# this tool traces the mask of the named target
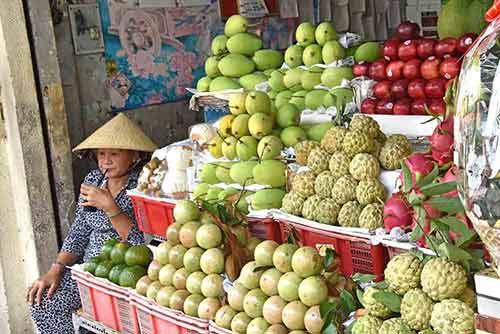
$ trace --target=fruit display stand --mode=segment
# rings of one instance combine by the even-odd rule
[[[412,116],[398,115],[386,115],[366,114],[376,120],[382,130],[386,135],[399,134],[405,135],[409,138],[427,137],[430,136],[438,124],[438,121],[433,116],[420,116],[416,115]]]
[[[75,332],[78,333],[81,328],[83,328],[97,334],[120,334],[115,329],[111,329],[92,319],[87,314],[80,310],[73,313],[72,316],[72,320],[74,327]]]
[[[129,289],[123,288],[104,279],[98,278],[89,273],[84,271],[79,265],[74,265],[71,269],[72,278],[76,281],[79,291],[82,304],[83,312],[99,323],[122,334],[140,334],[136,315],[129,303]]]

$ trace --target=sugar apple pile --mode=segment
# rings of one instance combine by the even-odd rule
[[[319,144],[313,141],[301,141],[294,146],[297,163],[308,167],[310,171],[297,173],[292,180],[292,192],[297,195],[286,196],[283,201],[282,210],[288,213],[301,216],[322,223],[347,227],[359,227],[371,230],[383,227],[383,203],[387,194],[384,185],[378,180],[381,170],[385,165],[379,161],[381,153],[389,143],[403,147],[405,152],[411,150],[411,146],[407,138],[402,135],[392,135],[387,138],[380,129],[379,125],[373,118],[363,115],[357,115],[352,119],[349,128],[333,126],[328,129]],[[391,150],[386,149],[383,156],[390,160],[401,160],[401,155],[398,150],[394,155]],[[321,206],[318,196],[323,200]],[[314,200],[307,200],[315,195]]]
[[[382,334],[414,333],[423,334],[474,334],[474,323],[475,293],[473,289],[467,286],[467,274],[464,268],[460,265],[442,257],[435,257],[423,263],[417,255],[408,252],[397,255],[390,260],[385,269],[385,286],[373,286],[366,289],[363,295],[363,303],[367,314],[356,321],[352,329],[352,334],[369,334],[373,333]],[[394,295],[399,295],[400,301],[399,310],[394,308],[394,303],[385,305],[385,300],[379,292],[388,292],[394,296],[393,301],[399,299]]]

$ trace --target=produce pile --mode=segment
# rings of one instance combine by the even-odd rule
[[[384,225],[384,204],[387,194],[385,187],[378,179],[381,169],[393,170],[400,168],[400,161],[410,155],[412,151],[411,144],[405,136],[399,135],[392,135],[387,138],[382,132],[377,122],[371,118],[363,115],[356,115],[351,121],[348,128],[341,126],[335,126],[327,130],[320,143],[309,141],[300,142],[295,147],[297,163],[309,166],[309,171],[297,173],[294,177],[292,183],[291,192],[287,193],[283,199],[282,209],[286,212],[326,224],[348,227],[359,227],[374,230]]]

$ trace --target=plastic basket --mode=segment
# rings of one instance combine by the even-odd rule
[[[208,334],[209,330],[208,321],[188,316],[180,312],[163,307],[152,301],[135,293],[131,293],[130,303],[137,316],[140,329],[142,334]]]
[[[209,333],[212,334],[237,334],[237,333],[227,329],[217,326],[215,322],[211,321],[210,320],[209,327]]]
[[[263,240],[273,240],[278,243],[282,243],[282,240],[279,225],[276,221],[270,218],[260,218],[248,217],[247,219],[250,232],[253,236],[259,238]]]
[[[174,223],[173,211],[176,204],[167,202],[155,200],[130,193],[128,194],[131,199],[133,204],[134,212],[137,222],[139,228],[142,232],[163,238],[165,238],[168,226]]]
[[[106,326],[123,334],[140,334],[138,323],[135,313],[129,302],[129,290],[118,286],[108,281],[94,277],[89,273],[83,272],[77,267],[72,267],[72,277],[76,282],[79,290],[83,311],[94,320],[103,324]]]
[[[323,245],[332,246],[340,257],[340,269],[344,275],[350,276],[354,273],[363,273],[375,275],[377,281],[382,280],[388,256],[383,245],[372,245],[369,238],[364,238],[347,235],[341,233],[315,229],[314,227],[298,224],[280,219],[279,224],[282,241],[286,241],[291,230],[294,229],[300,243],[305,246],[317,247]]]

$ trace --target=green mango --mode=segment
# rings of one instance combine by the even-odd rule
[[[356,50],[354,54],[354,58],[356,62],[361,62],[363,61],[368,62],[372,62],[380,58],[381,58],[382,54],[381,47],[379,43],[375,42],[368,42],[361,44]]]
[[[208,57],[206,61],[205,62],[205,71],[207,76],[211,78],[214,78],[220,76],[221,74],[218,68],[218,63],[219,61],[217,57],[213,56],[212,57]]]
[[[335,61],[339,60],[344,59],[346,55],[344,49],[341,44],[337,41],[329,41],[323,46],[322,53],[322,57],[325,64],[329,64]]]
[[[289,101],[291,98],[293,94],[293,92],[289,90],[285,90],[278,93],[275,99],[275,104],[274,102],[275,107],[279,110],[284,104],[289,103]]]
[[[338,39],[337,38],[337,34],[335,29],[332,23],[327,21],[321,23],[316,27],[315,34],[315,39],[318,44],[322,46],[326,44],[329,41]]]
[[[256,34],[250,33],[242,32],[244,33],[239,33],[229,38],[226,45],[227,49],[230,53],[246,55],[247,56],[253,56],[256,51],[262,48],[262,41]]]
[[[293,147],[299,142],[303,141],[307,139],[307,135],[303,129],[297,126],[293,126],[285,128],[281,131],[280,138],[283,143],[285,147]]]
[[[248,121],[250,117],[250,115],[246,114],[241,114],[237,116],[236,116],[231,125],[231,131],[234,137],[239,138],[249,135],[248,125]]]
[[[315,27],[312,23],[308,22],[303,22],[297,27],[296,32],[296,39],[299,45],[303,47],[307,47],[309,45],[313,44],[315,41]]]
[[[322,48],[320,45],[316,44],[312,44],[308,46],[304,49],[304,51],[302,57],[304,65],[309,67],[314,65],[316,64],[320,64],[323,62],[322,53]]]
[[[301,87],[301,77],[304,71],[303,69],[299,68],[295,68],[288,70],[285,74],[283,80],[283,82],[286,88],[291,89],[297,86]]]
[[[201,92],[205,92],[209,91],[210,85],[212,81],[213,80],[209,77],[206,76],[199,79],[196,86],[196,89]]]
[[[268,81],[269,85],[274,91],[279,92],[280,92],[286,89],[286,87],[284,84],[284,77],[283,73],[279,70],[274,70],[271,74],[269,79]]]
[[[258,144],[257,150],[257,154],[260,160],[268,160],[276,158],[280,153],[283,147],[283,145],[278,136],[268,135],[260,140]]]
[[[324,85],[331,88],[339,86],[343,79],[351,81],[354,77],[352,72],[352,68],[346,66],[344,67],[333,67],[325,69],[321,77],[321,80]]]
[[[244,17],[240,15],[231,15],[226,22],[224,29],[224,34],[229,37],[231,37],[239,33],[242,33],[247,31],[248,25],[248,20]]]
[[[307,93],[305,97],[305,104],[306,108],[313,110],[315,110],[322,106],[323,106],[323,102],[324,98],[327,94],[330,94],[325,90],[319,89],[317,90],[313,90]]]
[[[264,160],[254,167],[253,172],[253,177],[256,183],[261,185],[265,185],[273,187],[283,187],[286,183],[286,165],[282,162],[278,160]]]
[[[253,169],[258,163],[257,161],[245,161],[234,164],[231,168],[230,171],[230,176],[233,181],[241,185],[249,185],[254,183],[252,171]]]
[[[300,115],[301,113],[295,104],[290,103],[286,103],[278,109],[277,118],[277,124],[282,128],[284,128],[298,125],[300,120]]]
[[[253,61],[247,57],[239,54],[228,54],[223,58],[219,61],[218,66],[219,71],[225,76],[230,77],[241,77],[247,74],[252,73],[255,69],[255,65]]]
[[[281,208],[283,198],[285,194],[285,191],[281,189],[265,189],[257,191],[253,194],[252,199],[252,208],[255,210],[263,210],[277,208]]]
[[[323,123],[321,124],[315,125],[306,130],[306,132],[308,139],[318,142],[322,142],[321,141],[325,134],[333,125],[333,123]]]
[[[230,176],[230,171],[231,167],[235,164],[232,162],[218,162],[217,164],[216,173],[217,179],[218,179],[220,183],[230,184],[234,183],[231,177]]]
[[[215,78],[210,82],[209,92],[213,92],[237,89],[242,88],[238,82],[230,78],[222,76]]]
[[[239,80],[239,84],[246,90],[254,90],[256,85],[260,83],[264,82],[268,80],[268,77],[262,73],[253,73],[242,76]]]
[[[282,65],[283,61],[283,55],[280,51],[269,49],[262,50],[256,51],[252,59],[256,65],[256,68],[261,71],[278,68]]]
[[[293,95],[289,102],[296,105],[299,111],[301,111],[305,109],[305,97],[307,93],[307,91],[306,90],[302,90],[293,94]]]
[[[257,139],[251,136],[245,136],[241,138],[237,141],[236,148],[236,152],[239,159],[243,161],[246,161],[257,157],[257,147],[258,143]]]
[[[302,87],[306,90],[313,90],[315,86],[321,84],[321,78],[322,72],[308,71],[304,71],[301,76],[301,83]]]
[[[224,35],[218,35],[212,40],[211,47],[212,54],[216,56],[221,55],[227,52],[227,48],[226,46],[228,39],[228,37]]]

